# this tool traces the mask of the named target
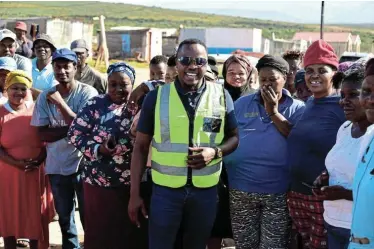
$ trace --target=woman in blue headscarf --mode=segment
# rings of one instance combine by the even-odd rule
[[[98,249],[109,248],[113,249],[138,248],[148,248],[146,220],[144,220],[139,229],[130,222],[127,210],[130,193],[130,163],[133,146],[133,138],[130,131],[135,113],[127,108],[128,100],[132,91],[135,80],[135,70],[123,61],[109,66],[107,71],[108,77],[108,93],[92,98],[79,113],[71,125],[68,135],[70,142],[84,154],[86,158],[83,171],[85,204],[84,211],[87,222],[84,241],[84,249]]]

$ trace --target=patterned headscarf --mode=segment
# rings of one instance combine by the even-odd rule
[[[339,64],[338,69],[339,72],[344,72],[354,63],[351,61],[345,61],[347,62],[343,62]]]
[[[17,83],[26,85],[27,88],[31,88],[32,86],[32,80],[28,75],[27,73],[21,70],[16,70],[9,73],[6,78],[5,83],[4,89],[6,90],[7,89],[14,84],[18,84]]]
[[[365,67],[367,63],[368,59],[369,58],[362,58],[352,63],[344,72],[345,77],[346,77],[353,74],[358,74],[359,79],[360,78],[364,78],[365,72]]]
[[[107,70],[108,77],[113,73],[117,72],[121,72],[127,75],[130,79],[132,83],[132,86],[135,82],[135,78],[136,76],[135,69],[126,63],[124,62],[118,62],[110,65]]]

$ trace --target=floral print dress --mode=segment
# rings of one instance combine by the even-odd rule
[[[119,105],[113,103],[108,95],[100,95],[89,100],[85,106],[77,115],[71,125],[68,133],[68,137],[71,143],[84,154],[85,158],[84,167],[82,174],[84,181],[89,184],[102,187],[117,187],[123,185],[130,185],[130,166],[134,140],[130,132],[131,126],[136,112],[128,111],[125,104]],[[99,148],[104,141],[108,139],[109,135],[115,138],[116,143],[115,148],[115,154],[110,157],[100,155]]]

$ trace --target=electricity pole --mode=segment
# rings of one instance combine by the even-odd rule
[[[321,16],[320,31],[320,39],[324,40],[323,39],[323,35],[324,21],[324,1],[322,1],[321,4]]]

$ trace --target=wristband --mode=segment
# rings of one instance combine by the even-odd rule
[[[269,115],[267,116],[271,117],[279,113],[277,112],[275,112]]]

